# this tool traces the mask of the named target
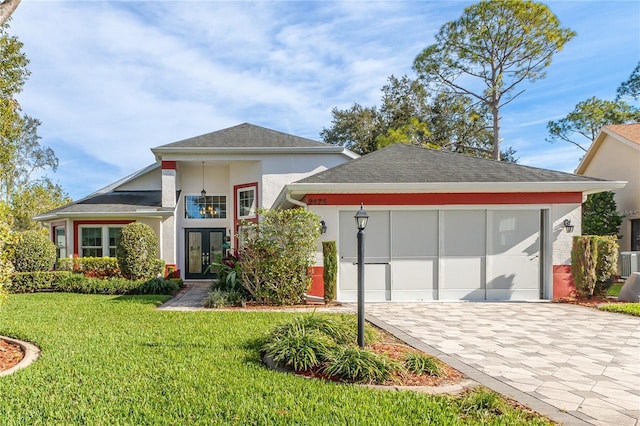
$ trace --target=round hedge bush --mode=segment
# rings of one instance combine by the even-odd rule
[[[159,244],[158,239],[152,229],[148,225],[138,222],[133,222],[123,227],[117,248],[116,255],[121,273],[125,278],[132,279],[148,279],[153,278],[160,272],[158,266],[158,248]]]
[[[56,260],[56,249],[54,243],[45,235],[39,231],[29,230],[20,233],[15,244],[13,254],[11,261],[16,272],[31,272],[48,271],[52,269]]]

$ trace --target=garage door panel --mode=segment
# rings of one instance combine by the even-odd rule
[[[375,211],[367,213],[370,215],[364,235],[365,262],[388,262],[390,258],[390,236],[389,211]],[[355,211],[341,211],[339,227],[340,233],[340,239],[338,248],[340,257],[346,261],[356,262],[357,256],[357,230],[354,217],[356,213]]]
[[[492,255],[496,254],[515,255],[535,255],[539,250],[539,245],[540,213],[536,210],[517,210],[513,211],[489,211],[489,250],[488,254]]]
[[[528,300],[537,300],[540,298],[538,290],[516,290],[494,289],[487,289],[486,294],[486,301],[515,301],[519,300],[523,301]]]
[[[412,258],[438,255],[438,211],[392,211],[391,215],[392,227],[392,255],[394,259],[403,258]]]
[[[486,216],[485,211],[473,210],[469,210],[457,211],[441,211],[442,220],[441,253],[442,256],[484,256],[486,252]]]
[[[448,300],[456,300],[479,301],[484,301],[486,295],[484,289],[478,289],[474,290],[439,290],[439,300],[447,301]]]
[[[389,300],[390,298],[389,292],[390,290],[388,283],[390,282],[390,268],[388,264],[366,264],[364,271],[364,280],[365,302],[375,302]],[[341,262],[340,265],[339,300],[348,301],[357,301],[357,266],[350,262]]]
[[[440,281],[440,290],[469,290],[484,289],[485,265],[485,260],[484,256],[470,257],[440,257],[440,264],[441,271],[439,275]]]
[[[539,289],[539,264],[537,256],[488,256],[487,261],[487,268],[488,272],[487,281],[487,289],[503,289],[522,290],[526,289],[535,290]]]
[[[403,290],[414,290],[427,289],[431,290],[435,288],[435,284],[437,280],[437,258],[424,258],[411,260],[405,259],[398,259],[393,261],[391,265],[392,277],[392,292]]]

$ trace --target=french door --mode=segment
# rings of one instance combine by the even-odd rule
[[[220,263],[223,255],[223,244],[226,232],[225,228],[194,228],[185,230],[185,242],[186,266],[185,279],[205,279],[212,278],[214,274],[209,267],[212,263]]]

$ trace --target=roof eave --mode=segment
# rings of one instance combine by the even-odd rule
[[[373,193],[480,193],[489,192],[493,193],[506,192],[524,193],[529,192],[580,192],[586,195],[621,188],[626,185],[627,181],[599,181],[571,182],[470,182],[416,183],[293,183],[285,186],[280,193],[273,204],[274,208],[287,206],[286,194],[296,199],[302,199],[304,195],[312,193],[323,194],[356,193],[360,194]]]
[[[317,153],[343,154],[351,158],[358,158],[358,155],[343,147],[328,145],[327,146],[307,147],[159,147],[151,149],[158,161],[162,160],[162,155],[167,154],[173,154],[202,155],[203,153],[218,154],[237,154],[241,155],[252,154],[294,154]]]
[[[114,218],[137,217],[159,218],[168,217],[174,214],[174,210],[164,210],[142,209],[137,210],[117,212],[102,211],[94,212],[58,212],[50,214],[45,214],[34,216],[33,220],[41,222],[45,222],[57,219],[70,218],[80,218],[85,217],[89,218],[100,217],[100,218],[107,217]]]

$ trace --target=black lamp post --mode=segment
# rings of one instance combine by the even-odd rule
[[[357,285],[358,307],[358,345],[362,348],[364,348],[364,269],[364,230],[366,227],[369,216],[364,209],[361,202],[361,207],[354,217],[355,218],[358,230],[357,237],[358,248],[357,257],[357,265],[358,281]]]

